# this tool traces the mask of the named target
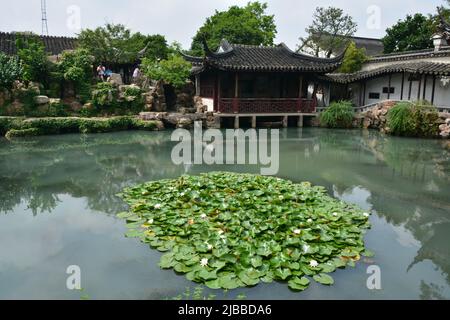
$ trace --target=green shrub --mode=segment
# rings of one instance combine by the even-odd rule
[[[34,85],[28,84],[28,86],[13,91],[15,98],[17,98],[20,102],[24,104],[26,108],[30,108],[34,107],[35,103],[34,102],[34,98],[40,94],[40,90],[38,86]]]
[[[354,112],[352,104],[350,101],[340,101],[331,103],[329,107],[320,115],[320,121],[321,125],[326,127],[333,128],[348,128],[352,127],[354,116]]]
[[[420,101],[415,103],[403,102],[398,103],[390,109],[387,115],[387,125],[391,134],[400,136],[421,137],[434,137],[438,135],[439,131],[439,126],[438,121],[439,117],[437,109],[427,102]]]
[[[12,85],[15,80],[21,80],[23,73],[23,68],[20,62],[17,58],[8,56],[1,52],[0,53],[0,88],[4,88],[11,89]]]
[[[402,102],[398,103],[388,111],[387,120],[387,124],[389,128],[391,133],[395,135],[409,135],[413,132],[412,115],[412,110],[410,102]]]
[[[81,102],[84,103],[90,98],[90,91],[93,72],[93,58],[86,49],[78,49],[77,50],[63,53],[62,59],[58,66],[58,70],[62,75],[65,81],[72,83],[75,89],[76,93],[80,98]]]
[[[130,112],[134,114],[136,114],[142,111],[144,107],[144,99],[142,95],[142,91],[139,87],[135,86],[130,86],[125,89],[124,94],[124,100],[121,104],[121,108],[128,112]]]
[[[94,90],[92,92],[92,100],[93,104],[97,107],[117,107],[118,103],[118,90],[114,86],[114,85],[108,82],[101,82],[96,85]]]
[[[126,117],[101,118],[38,118],[28,119],[8,117],[0,117],[0,132],[2,135],[6,134],[10,137],[44,135],[74,133],[100,133],[130,130],[141,130],[152,131],[158,128],[156,121],[143,121],[134,117]]]
[[[10,130],[6,133],[5,137],[9,139],[15,137],[25,137],[36,136],[40,135],[40,130],[37,128],[29,128],[27,129],[22,129],[16,130],[18,129],[12,129]]]
[[[14,128],[19,129],[21,128],[23,119],[22,118],[12,117],[0,117],[0,135],[4,135],[10,130]]]

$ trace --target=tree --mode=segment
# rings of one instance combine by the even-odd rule
[[[18,56],[22,63],[23,69],[23,80],[30,81],[38,82],[45,85],[47,84],[51,67],[50,62],[46,53],[44,43],[36,36],[24,35],[17,38],[16,42],[17,52]]]
[[[177,88],[179,88],[183,86],[189,78],[192,66],[189,62],[185,61],[180,55],[172,54],[167,60],[155,61],[147,58],[143,60],[142,64],[142,68],[145,75],[154,80],[162,80],[166,83],[170,84]]]
[[[395,25],[386,30],[386,36],[382,39],[384,46],[384,53],[400,52],[412,50],[417,50],[430,48],[433,44],[432,37],[435,31],[434,22],[434,17],[427,17],[419,13],[418,13],[413,16],[409,15],[403,20],[399,20]]]
[[[168,46],[167,41],[164,36],[158,34],[154,35],[146,36],[143,40],[147,48],[144,57],[150,59],[154,60],[158,60],[167,59],[169,55],[170,51],[170,47]]]
[[[22,65],[18,59],[14,57],[10,57],[1,52],[0,53],[0,88],[5,88],[9,89],[12,85],[15,80],[21,80],[23,72]]]
[[[313,23],[308,27],[306,29],[307,36],[303,38],[300,38],[301,43],[299,50],[319,57],[322,51],[328,58],[345,48],[349,41],[349,37],[353,36],[357,29],[357,24],[352,17],[344,13],[343,9],[332,7],[325,8],[323,7],[317,7],[313,17]]]
[[[99,27],[94,30],[87,29],[82,31],[79,35],[78,39],[80,48],[87,49],[95,58],[97,63],[103,63],[107,62],[114,63],[134,63],[140,59],[141,54],[150,59],[162,59],[167,58],[168,50],[166,39],[161,35],[155,35],[147,36],[140,33],[132,33],[130,29],[121,24],[106,24],[105,26]]]
[[[361,70],[363,64],[367,61],[367,57],[365,48],[358,49],[355,43],[352,40],[349,45],[345,54],[343,62],[338,72],[347,73],[352,73]]]
[[[88,50],[84,49],[78,49],[74,51],[63,52],[61,61],[58,65],[58,70],[64,79],[65,80],[73,84],[75,91],[81,96],[83,101],[87,99],[90,95],[90,86],[92,81],[93,71],[93,58],[90,54]]]
[[[195,35],[191,47],[192,54],[201,55],[203,52],[203,40],[205,39],[209,47],[213,49],[218,47],[222,39],[226,39],[233,43],[252,45],[272,45],[276,34],[277,33],[273,15],[266,15],[267,4],[258,2],[250,2],[244,7],[232,6],[226,11],[216,11],[214,15],[208,18],[204,24]]]

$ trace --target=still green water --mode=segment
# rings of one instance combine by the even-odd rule
[[[160,255],[135,239],[124,238],[125,223],[114,215],[127,208],[115,195],[125,187],[146,181],[217,170],[258,173],[260,168],[255,166],[175,166],[170,156],[174,143],[170,142],[170,133],[121,132],[112,134],[51,136],[9,141],[0,139],[0,299],[78,299],[85,294],[94,299],[161,299],[173,297],[196,285],[170,271],[159,270],[158,263]],[[279,177],[297,181],[306,181],[325,186],[331,195],[360,206],[374,213],[371,218],[373,227],[365,236],[366,246],[377,254],[374,258],[361,260],[356,267],[338,271],[333,274],[336,284],[330,288],[313,283],[304,293],[291,292],[285,283],[261,284],[256,287],[216,293],[220,297],[233,299],[242,292],[250,299],[450,299],[450,150],[444,148],[442,141],[386,137],[376,132],[305,129],[287,129],[281,132]],[[66,289],[66,268],[71,265],[80,265],[83,293]],[[382,290],[369,290],[366,285],[369,265],[378,265],[381,270]]]

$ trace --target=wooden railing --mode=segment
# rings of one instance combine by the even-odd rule
[[[317,99],[282,98],[221,98],[219,101],[218,111],[221,113],[315,113],[317,106]]]

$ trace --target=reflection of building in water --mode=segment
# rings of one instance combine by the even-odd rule
[[[170,133],[165,132],[147,134],[143,132],[93,135],[86,138],[80,135],[45,137],[40,137],[23,143],[19,142],[4,145],[0,150],[0,212],[9,212],[17,205],[24,202],[35,215],[42,212],[51,212],[61,200],[57,197],[62,194],[69,194],[75,197],[86,197],[89,209],[115,214],[123,209],[124,204],[121,199],[116,196],[125,187],[151,180],[176,177],[184,173],[183,169],[172,164],[170,157],[170,152],[161,152],[161,148],[171,149]]]
[[[430,260],[434,262],[438,266],[439,266],[446,275],[447,279],[450,285],[450,249],[449,245],[450,219],[448,221],[440,223],[436,223],[432,228],[430,237],[422,242],[422,246],[414,260],[408,268],[408,270],[412,269],[415,265],[421,262],[426,260]]]

